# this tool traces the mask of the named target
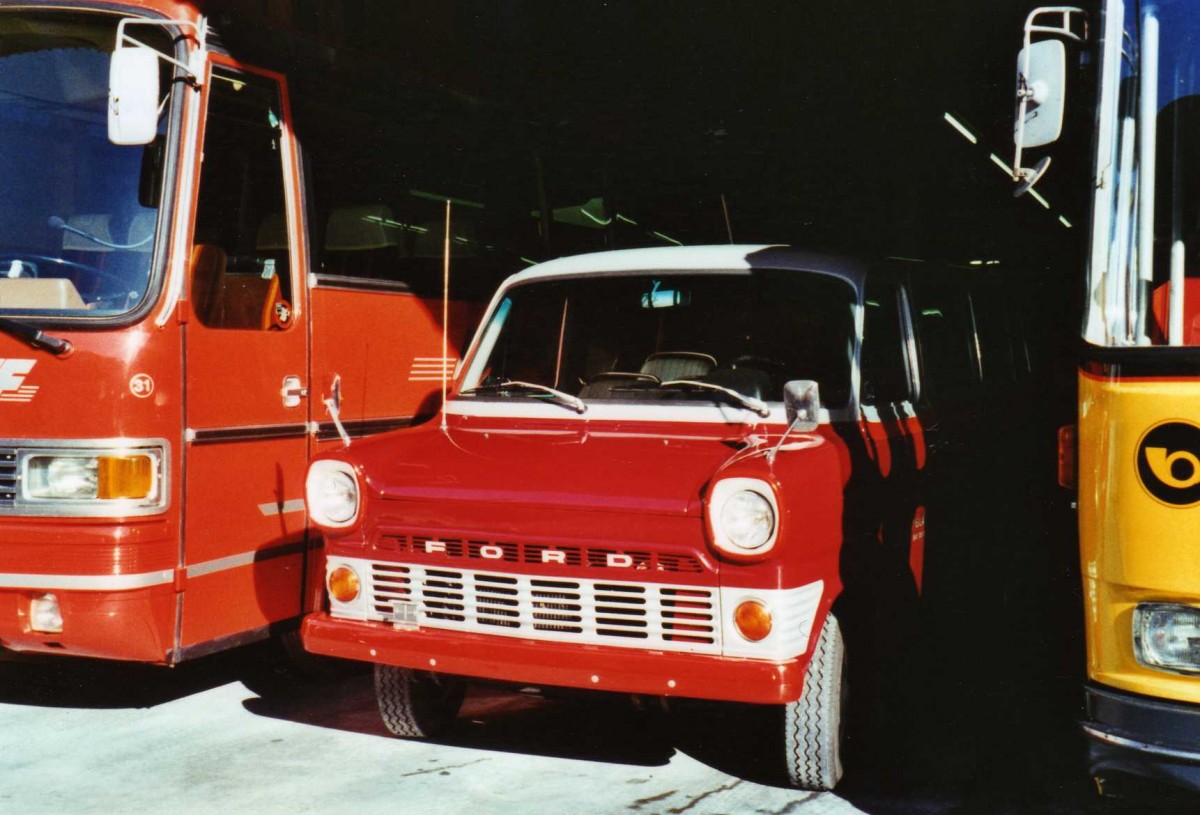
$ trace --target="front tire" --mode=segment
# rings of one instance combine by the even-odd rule
[[[839,624],[833,614],[828,614],[824,622],[805,675],[802,696],[798,700],[783,706],[783,744],[785,769],[788,782],[796,788],[818,791],[831,791],[842,777],[843,712],[847,689],[845,669],[845,648]]]
[[[389,731],[396,736],[419,739],[432,738],[448,729],[456,718],[465,696],[466,684],[459,678],[446,675],[376,664],[375,669],[375,684],[377,701],[382,720]]]

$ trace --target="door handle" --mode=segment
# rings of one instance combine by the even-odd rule
[[[284,407],[290,408],[299,406],[302,398],[308,396],[308,389],[301,384],[301,379],[297,376],[288,376],[284,378],[282,387],[280,391]]]

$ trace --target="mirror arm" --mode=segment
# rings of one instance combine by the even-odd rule
[[[768,465],[773,465],[775,457],[786,440],[796,427],[802,417],[798,415],[788,426],[781,435],[779,440],[767,454],[766,459]]]
[[[1028,14],[1025,24],[1025,45],[1029,46],[1031,33],[1043,33],[1067,38],[1077,42],[1085,42],[1088,36],[1087,13],[1083,8],[1069,6],[1038,7]],[[1036,19],[1042,15],[1061,14],[1061,23],[1057,25],[1037,24]],[[1082,23],[1082,32],[1076,32],[1072,26],[1072,18],[1076,14]]]
[[[1029,13],[1024,24],[1023,45],[1023,62],[1017,94],[1018,104],[1014,159],[1011,169],[1012,180],[1021,184],[1015,195],[1020,195],[1032,188],[1047,168],[1049,161],[1045,161],[1034,168],[1023,168],[1024,125],[1028,102],[1036,92],[1026,83],[1030,70],[1032,35],[1036,33],[1062,37],[1077,42],[1085,42],[1088,37],[1088,20],[1086,11],[1082,8],[1069,6],[1038,7]],[[1061,15],[1057,25],[1038,24],[1038,18],[1051,15]],[[1076,31],[1072,24],[1077,18],[1082,24],[1082,31]]]
[[[161,20],[137,18],[124,18],[119,21],[116,38],[116,47],[120,48],[129,45],[153,50],[157,57],[185,71],[188,82],[198,88],[202,83],[203,64],[205,57],[208,26],[207,19],[202,17],[198,22],[183,20]],[[194,38],[197,43],[197,50],[191,55],[189,64],[157,51],[129,35],[125,30],[127,25],[178,26],[182,28],[192,28],[195,32]]]

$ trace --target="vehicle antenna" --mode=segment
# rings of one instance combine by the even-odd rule
[[[723,214],[729,243],[732,245],[734,243],[731,226],[728,207],[725,195],[721,192],[720,197]]]
[[[448,310],[449,288],[451,231],[451,199],[446,199],[446,208],[443,253],[443,286],[441,367],[442,391],[441,428],[443,432],[447,430],[446,407],[448,384],[447,374],[448,358]]]

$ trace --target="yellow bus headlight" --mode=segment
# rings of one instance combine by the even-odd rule
[[[1184,673],[1200,673],[1200,608],[1174,604],[1143,603],[1137,606],[1134,613],[1134,640],[1136,656],[1139,662],[1148,667],[1160,670]]]

